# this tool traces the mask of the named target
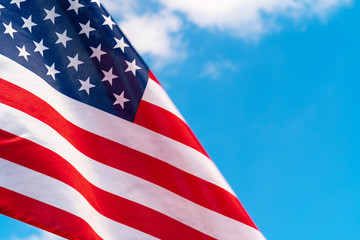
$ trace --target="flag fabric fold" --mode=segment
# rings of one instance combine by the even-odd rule
[[[158,81],[107,12],[97,0],[0,0],[0,213],[22,221],[69,239],[232,239],[259,240],[264,238],[241,204],[232,190],[191,130]]]

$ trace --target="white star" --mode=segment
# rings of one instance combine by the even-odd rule
[[[100,8],[100,0],[91,0],[91,2],[93,2],[97,3]]]
[[[124,104],[125,102],[129,102],[130,100],[124,97],[124,90],[120,95],[114,94],[113,95],[115,96],[116,100],[113,105],[114,105],[121,104],[119,105],[123,108],[121,109],[124,109]]]
[[[42,55],[40,56],[43,56],[43,52],[44,50],[48,50],[50,48],[47,48],[47,47],[43,45],[43,39],[38,43],[34,41],[33,41],[36,47],[34,51],[34,52],[38,52]]]
[[[51,20],[54,25],[55,22],[55,18],[60,16],[60,14],[57,14],[55,11],[55,6],[50,10],[44,9],[47,15],[46,16],[44,19],[45,20]]]
[[[67,10],[68,11],[73,10],[77,13],[75,14],[78,14],[78,9],[82,7],[83,7],[85,6],[81,4],[80,5],[79,0],[69,0],[70,6]]]
[[[61,42],[66,49],[67,41],[69,41],[73,39],[66,36],[67,32],[67,30],[65,30],[63,34],[57,33],[56,34],[58,37],[58,39],[56,43],[57,44]]]
[[[89,96],[90,94],[90,88],[92,88],[96,86],[90,83],[90,77],[88,77],[86,81],[80,80],[79,78],[79,80],[81,84],[81,86],[79,90],[77,91],[85,90]]]
[[[8,25],[4,23],[2,24],[4,25],[6,29],[5,29],[4,33],[8,33],[12,38],[14,38],[13,34],[18,31],[16,31],[16,30],[12,28],[12,23],[11,21]]]
[[[102,25],[108,25],[111,29],[111,30],[113,29],[113,25],[116,25],[115,22],[112,21],[111,16],[106,17],[105,15],[102,15],[105,21],[104,22]]]
[[[5,7],[4,6],[0,4],[0,9],[4,9]]]
[[[22,48],[18,47],[17,48],[19,51],[20,52],[18,56],[20,57],[20,56],[24,57],[27,62],[28,60],[28,56],[30,56],[30,55],[26,50],[25,46],[24,44]]]
[[[32,16],[30,15],[28,19],[21,17],[24,22],[24,26],[23,24],[22,28],[28,28],[29,31],[32,32],[32,27],[38,25],[33,22],[32,21]]]
[[[78,65],[85,63],[79,60],[78,59],[78,54],[75,54],[77,55],[73,58],[68,56],[68,58],[70,61],[69,65],[66,67],[70,68],[68,67],[74,67],[77,72],[78,70]]]
[[[133,62],[129,62],[125,60],[125,61],[128,66],[128,68],[124,71],[127,72],[131,71],[134,75],[135,77],[136,75],[136,70],[142,69],[136,65],[136,59],[134,59]]]
[[[115,42],[116,40],[116,46],[115,44],[114,49],[119,48],[121,49],[124,54],[125,51],[125,47],[129,47],[129,45],[124,42],[124,38],[122,37],[120,40],[114,37]]]
[[[111,84],[109,85],[112,85],[112,80],[116,78],[118,78],[118,76],[114,75],[113,72],[113,68],[109,68],[111,69],[107,72],[103,70],[102,71],[104,75],[104,79],[103,77],[102,81],[107,81]]]
[[[91,31],[95,31],[97,29],[92,28],[90,25],[90,20],[85,24],[79,23],[82,29],[81,30],[79,33],[80,34],[86,34],[87,38],[88,36],[88,39]]]
[[[46,75],[48,75],[52,76],[52,77],[55,81],[55,74],[61,73],[55,69],[55,63],[53,63],[51,67],[50,67],[46,65],[45,65],[48,71]]]
[[[90,47],[93,52],[94,53],[90,56],[91,58],[96,57],[99,61],[100,62],[101,60],[101,56],[106,54],[106,52],[102,51],[101,48],[101,44],[98,44],[100,45],[96,48],[90,46]]]
[[[20,4],[21,2],[25,2],[27,0],[13,0],[9,3],[12,4],[16,4],[20,10]]]

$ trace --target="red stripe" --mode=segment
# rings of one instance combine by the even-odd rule
[[[89,182],[71,165],[64,159],[55,153],[26,139],[14,135],[4,131],[0,130],[0,146],[1,148],[0,157],[58,180],[72,187],[85,197],[86,200],[100,213],[113,220],[161,239],[195,239],[212,239],[212,238],[165,215],[137,203],[128,200],[105,191],[93,185]]]
[[[70,213],[25,196],[7,189],[0,187],[0,213],[10,217],[58,235],[67,239],[88,239],[99,240],[101,239],[84,220]]]
[[[149,78],[153,80],[159,84],[160,85],[161,85],[157,78],[155,76],[149,68]]]
[[[192,131],[186,123],[175,115],[168,111],[164,109],[145,101],[141,101],[139,106],[137,112],[134,122],[135,123],[146,128],[175,140],[195,149],[203,154],[208,157],[208,155],[193,133]],[[150,116],[157,116],[155,117],[148,117]]]
[[[163,162],[144,154],[84,130],[71,123],[62,116],[48,104],[33,94],[23,89],[4,80],[0,80],[0,101],[5,104],[20,110],[36,118],[49,125],[65,138],[81,152],[93,159],[110,166],[139,177],[171,191],[189,200],[214,211],[239,221],[257,229],[255,225],[237,198],[225,190],[209,182],[203,180]]]

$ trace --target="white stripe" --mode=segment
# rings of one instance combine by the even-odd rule
[[[30,140],[55,152],[66,160],[71,164],[90,182],[99,188],[153,209],[217,239],[237,239],[242,235],[244,240],[249,239],[258,239],[259,232],[251,227],[205,208],[194,203],[154,184],[132,175],[107,166],[91,159],[81,153],[76,149],[54,130],[47,125],[36,119],[22,112],[0,103],[0,127],[6,131]]]
[[[185,122],[185,121],[183,117],[174,104],[162,86],[161,86],[156,82],[150,78],[149,78],[145,91],[143,95],[142,100],[146,101],[157,106],[162,108],[172,113],[181,119]]]
[[[86,221],[101,238],[106,239],[156,239],[151,236],[111,220],[98,213],[76,190],[59,181],[42,174],[0,158],[0,186],[7,189],[37,200],[75,215]]]
[[[50,86],[42,79],[33,73],[4,56],[0,55],[0,64],[1,68],[0,77],[21,87],[31,92],[50,104],[55,109],[68,120],[74,124],[84,129],[133,149],[137,150],[167,163],[193,175],[203,179],[221,187],[231,193],[235,195],[233,191],[211,159],[196,150],[183,144],[162,135],[130,122],[117,117],[95,108],[74,100],[58,92]]]

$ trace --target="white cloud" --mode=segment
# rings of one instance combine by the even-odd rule
[[[245,38],[255,38],[274,29],[276,26],[275,21],[278,16],[283,16],[296,19],[302,18],[317,17],[323,18],[339,6],[350,3],[352,0],[255,0],[224,0],[220,1],[216,0],[157,0],[162,3],[164,7],[174,12],[178,12],[184,14],[187,19],[200,27],[216,29],[229,32]]]
[[[159,63],[167,62],[171,59],[176,60],[186,55],[184,40],[183,34],[186,30],[184,26],[191,23],[200,28],[209,29],[219,31],[246,39],[256,39],[265,34],[269,33],[282,27],[277,21],[278,17],[283,17],[294,20],[297,22],[316,17],[322,20],[326,19],[328,15],[342,6],[352,3],[352,0],[220,0],[113,0],[103,0],[104,5],[113,14],[121,18],[120,25],[123,30],[140,54],[147,54],[154,58]]]
[[[184,45],[181,41],[181,21],[177,16],[165,11],[163,11],[157,14],[153,14],[147,13],[139,15],[134,13],[130,14],[122,21],[119,24],[127,37],[129,38],[135,48],[142,54],[147,54],[154,56],[158,59],[157,64],[162,64],[172,59],[177,59],[182,56],[180,49],[184,47]]]
[[[178,60],[180,58],[184,57],[184,49],[185,45],[182,41],[182,22],[179,16],[162,8],[154,10],[155,3],[144,0],[102,0],[103,5],[116,19],[120,19],[119,25],[123,32],[127,36],[134,47],[141,55],[146,54],[152,58],[157,66],[161,66],[170,61]]]

